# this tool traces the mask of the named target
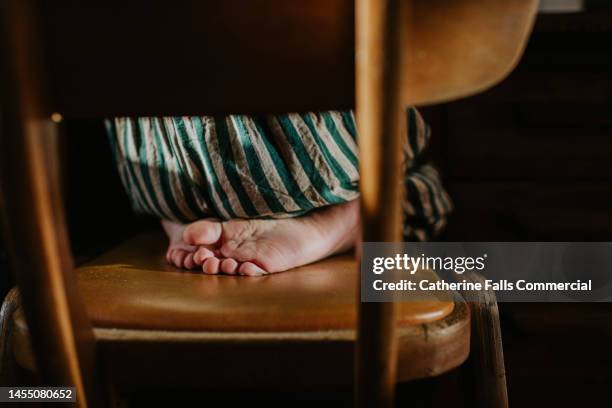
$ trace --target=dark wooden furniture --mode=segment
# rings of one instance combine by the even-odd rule
[[[182,378],[166,375],[173,363],[186,369],[194,355],[217,357],[230,345],[255,365],[258,354],[248,350],[287,349],[287,358],[266,369],[270,374],[285,378],[287,364],[305,363],[303,367],[325,371],[332,366],[347,381],[352,365],[349,359],[356,341],[356,395],[359,406],[392,406],[395,381],[440,373],[458,365],[467,357],[469,314],[463,302],[409,303],[404,305],[356,303],[354,287],[317,301],[311,298],[315,275],[333,287],[342,275],[356,279],[357,263],[346,258],[333,259],[260,281],[274,297],[293,277],[296,303],[285,312],[273,299],[261,297],[265,306],[250,311],[243,296],[234,299],[242,314],[208,314],[197,323],[188,306],[220,308],[231,294],[252,293],[257,283],[238,278],[222,278],[218,296],[206,303],[195,299],[193,285],[209,285],[215,278],[170,272],[160,265],[156,241],[131,242],[97,260],[97,265],[73,269],[60,194],[57,123],[62,117],[292,111],[351,107],[355,98],[360,134],[363,239],[370,241],[395,241],[399,239],[399,186],[395,184],[399,169],[400,107],[407,104],[430,103],[467,95],[499,81],[515,65],[533,21],[536,1],[444,1],[432,6],[426,1],[358,0],[354,20],[352,0],[186,2],[181,9],[170,9],[166,2],[97,2],[16,0],[3,2],[3,74],[8,91],[2,94],[1,183],[6,231],[23,303],[23,315],[15,314],[15,342],[22,364],[33,367],[26,345],[31,341],[37,369],[47,384],[74,384],[80,407],[114,403],[107,386],[115,381],[155,378],[165,381]],[[120,323],[102,291],[107,288],[137,288],[136,292],[122,292],[120,302],[151,300],[149,307],[135,305]],[[171,287],[184,284],[187,296],[170,299],[154,283],[159,279]],[[147,274],[124,266],[130,259],[146,264]],[[322,349],[330,353],[327,360],[306,359]],[[146,356],[151,365],[130,364],[130,358]],[[119,284],[118,277],[136,276],[141,280]],[[264,321],[253,327],[250,312]],[[155,289],[155,294],[139,292],[141,288]],[[295,322],[292,312],[305,317]],[[357,64],[352,63],[356,43]]]

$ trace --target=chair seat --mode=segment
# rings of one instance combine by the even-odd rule
[[[351,255],[338,256],[286,272],[260,277],[226,276],[222,275],[212,276],[195,271],[183,271],[168,265],[164,257],[167,241],[161,233],[148,233],[132,238],[98,258],[77,269],[79,287],[90,317],[95,327],[187,331],[221,331],[225,332],[250,331],[309,331],[351,329],[355,327],[355,306],[358,274],[356,262]],[[405,302],[400,304],[399,325],[416,325],[442,319],[451,313],[454,304],[452,300],[440,301],[432,294],[431,301]]]
[[[107,371],[118,384],[176,384],[197,386],[230,387],[240,384],[244,388],[256,389],[285,387],[350,385],[352,377],[356,316],[357,265],[352,256],[342,255],[283,273],[259,277],[212,276],[200,273],[182,271],[168,265],[163,257],[167,239],[160,233],[150,233],[135,237],[77,269],[80,292],[94,326],[94,333]],[[440,301],[432,296],[431,301],[399,303],[399,329],[398,382],[433,376],[457,367],[466,360],[469,352],[470,317],[467,305],[460,301]],[[17,361],[23,368],[36,369],[23,312],[20,308],[13,316],[13,350]]]

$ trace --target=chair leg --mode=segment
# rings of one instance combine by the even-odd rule
[[[499,312],[495,294],[493,290],[465,291],[460,293],[470,305],[471,317],[472,321],[470,355],[466,368],[470,371],[470,377],[472,381],[472,394],[474,398],[474,405],[480,407],[508,408],[508,398]],[[470,282],[481,282],[484,287],[485,278],[479,274],[472,272],[465,272],[460,279]]]
[[[15,311],[20,306],[20,299],[17,287],[14,287],[9,291],[2,304],[0,311],[0,384],[17,384],[16,371],[16,362],[12,355],[12,348],[10,343],[12,338],[11,332],[12,324],[12,317]]]

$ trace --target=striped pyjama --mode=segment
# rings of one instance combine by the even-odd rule
[[[359,189],[357,130],[353,112],[326,111],[262,116],[233,115],[215,116],[116,118],[105,122],[122,183],[135,211],[179,222],[189,222],[208,217],[224,219],[243,218],[277,218],[298,216],[317,208],[358,199]],[[402,204],[404,216],[404,239],[410,241],[427,241],[444,227],[452,205],[435,168],[421,159],[430,139],[430,130],[416,109],[410,107],[407,111],[408,134],[404,144],[403,176],[404,192]]]

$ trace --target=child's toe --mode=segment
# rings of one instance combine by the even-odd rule
[[[194,254],[192,253],[188,253],[184,259],[183,264],[184,268],[189,270],[193,269],[196,265],[194,261]]]
[[[166,253],[166,261],[171,264],[173,263],[172,258],[175,250],[173,249],[175,248],[170,248],[172,249],[168,249]]]
[[[219,266],[220,262],[218,258],[214,257],[209,257],[211,258],[206,259],[203,264],[202,267],[203,272],[207,274],[218,274],[219,270]]]
[[[228,274],[235,274],[237,271],[238,266],[238,262],[235,260],[230,258],[226,258],[228,259],[225,259],[221,262],[220,267],[221,272]]]
[[[238,267],[238,271],[241,275],[252,276],[260,276],[266,274],[267,272],[255,264],[251,262],[245,262]]]
[[[198,265],[203,265],[206,259],[213,257],[214,257],[214,252],[209,249],[205,247],[200,247],[194,252],[193,259],[194,263]]]
[[[176,267],[181,268],[183,267],[185,258],[188,254],[187,251],[180,249],[175,249],[172,255],[172,262]]]

